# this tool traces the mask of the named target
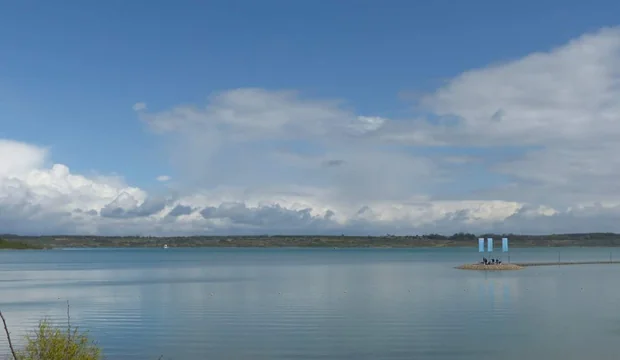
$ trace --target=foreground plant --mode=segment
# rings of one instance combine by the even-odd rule
[[[42,320],[33,334],[26,336],[26,345],[22,351],[18,352],[17,356],[17,360],[98,360],[102,359],[101,350],[89,337],[87,332],[79,333],[77,328],[60,329],[51,325],[48,320]]]
[[[69,307],[67,307],[67,328],[62,328],[52,325],[47,319],[40,322],[35,331],[31,334],[26,336],[26,345],[20,351],[16,351],[13,346],[5,319],[0,312],[11,353],[15,360],[98,360],[102,359],[101,349],[90,338],[87,332],[79,332],[77,327],[72,327],[70,322]]]

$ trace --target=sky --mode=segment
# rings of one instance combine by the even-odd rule
[[[510,4],[484,0],[419,2],[399,0],[125,1],[88,2],[73,0],[57,2],[26,0],[0,3],[0,233],[33,234],[167,235],[230,234],[339,234],[362,235],[473,232],[537,234],[620,230],[620,116],[620,3],[612,1],[523,1]]]

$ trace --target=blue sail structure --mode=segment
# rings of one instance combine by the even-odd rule
[[[504,252],[508,252],[508,238],[502,238],[502,251]]]
[[[488,238],[487,240],[488,244],[488,249],[486,250],[490,253],[491,252],[493,252],[493,240],[492,238]]]
[[[478,241],[479,248],[479,252],[482,253],[484,252],[484,238],[479,238]]]

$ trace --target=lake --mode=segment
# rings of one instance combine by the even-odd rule
[[[475,243],[471,248],[444,249],[87,249],[40,251],[0,251],[0,310],[4,312],[16,344],[23,344],[23,335],[45,316],[61,324],[66,323],[66,302],[70,301],[71,323],[89,331],[102,347],[108,359],[184,359],[511,359],[616,359],[620,349],[620,265],[591,265],[535,267],[513,272],[483,272],[456,270],[453,266],[480,260]],[[620,250],[605,248],[538,248],[511,250],[511,261],[556,261],[559,251],[562,261],[620,259]],[[8,354],[6,338],[0,338],[0,360]]]

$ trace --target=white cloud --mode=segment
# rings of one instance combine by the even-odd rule
[[[146,103],[142,102],[137,102],[139,103],[135,103],[132,107],[133,110],[137,112],[140,111],[145,110],[147,108]]]
[[[4,173],[0,179],[0,226],[4,232],[29,233],[140,234],[235,233],[296,232],[323,233],[327,232],[356,231],[358,227],[369,233],[393,232],[394,225],[410,230],[464,209],[484,219],[509,216],[518,208],[518,204],[495,202],[432,202],[422,197],[401,204],[387,201],[375,201],[363,211],[351,202],[332,200],[332,193],[327,189],[290,186],[288,190],[280,188],[263,188],[255,191],[238,187],[216,188],[174,198],[159,198],[150,196],[143,190],[120,183],[118,178],[89,178],[71,173],[65,165],[55,164],[47,168],[42,165],[48,161],[46,152],[36,146],[14,142],[4,142],[2,155],[20,156],[30,154],[40,154],[29,159],[31,168],[22,166],[14,175]],[[4,156],[0,156],[0,162],[6,162]],[[490,209],[500,209],[500,213]]]
[[[514,144],[520,146],[526,144],[560,144],[573,139],[583,142],[598,139],[605,133],[607,139],[620,133],[620,128],[614,125],[620,112],[620,105],[616,100],[619,91],[620,29],[606,29],[594,34],[585,35],[547,53],[536,53],[515,61],[486,68],[465,72],[434,93],[423,98],[421,104],[437,115],[457,116],[462,120],[458,126],[435,129],[432,135],[453,141],[484,144]],[[438,131],[446,132],[441,136]]]
[[[2,161],[0,161],[0,176],[23,175],[33,168],[37,168],[43,166],[47,155],[47,150],[37,147],[30,146],[26,144],[14,141],[0,139],[0,156],[2,156]]]
[[[543,214],[554,215],[548,218],[557,228],[565,218],[582,225],[594,217],[605,229],[612,224],[613,215],[620,212],[613,205],[570,209],[562,214],[550,209],[529,207],[517,202],[495,201],[436,201],[423,197],[411,198],[404,201],[369,201],[368,205],[359,207],[354,203],[335,199],[329,189],[296,187],[252,190],[238,187],[220,187],[175,198],[156,198],[137,188],[118,183],[118,179],[109,182],[72,174],[65,165],[56,164],[49,168],[32,168],[18,176],[3,176],[0,180],[0,225],[4,232],[30,233],[135,234],[250,233],[280,232],[337,233],[341,232],[374,234],[425,231],[457,232],[461,230],[482,231],[506,222],[507,226],[499,229],[519,229],[523,224],[537,231],[544,231],[546,227],[539,225]],[[40,149],[32,145],[18,144],[19,148],[35,152]],[[601,214],[609,214],[602,220]]]
[[[422,132],[427,141],[466,145],[490,146],[495,145],[530,146],[524,156],[510,159],[495,166],[492,170],[515,178],[515,186],[507,193],[500,189],[492,193],[494,197],[501,196],[528,202],[541,202],[548,205],[566,207],[577,204],[590,204],[603,201],[619,202],[617,179],[620,175],[620,162],[614,155],[620,151],[620,146],[616,139],[620,134],[620,60],[620,29],[612,28],[585,35],[549,52],[532,54],[516,61],[463,73],[438,91],[423,98],[421,105],[438,115],[459,117],[458,125],[437,127],[425,126]],[[411,128],[410,133],[420,136],[417,130]]]
[[[157,177],[156,180],[160,182],[166,182],[171,180],[171,177],[167,175],[161,175]]]
[[[358,114],[340,100],[308,99],[293,91],[270,91],[262,89],[236,89],[213,94],[204,106],[178,106],[162,112],[149,112],[143,102],[133,106],[144,123],[161,138],[180,175],[174,179],[182,187],[175,196],[156,196],[114,177],[88,177],[72,173],[67,166],[49,163],[48,150],[34,145],[0,139],[0,228],[7,232],[104,233],[144,234],[305,232],[385,233],[479,231],[548,232],[579,231],[620,231],[620,167],[618,138],[620,127],[620,30],[613,28],[582,36],[563,46],[504,63],[462,73],[437,90],[420,97],[419,114],[408,119],[391,119],[371,114]],[[474,165],[482,174],[478,179],[501,178],[476,190],[458,190],[476,180],[467,180]],[[161,183],[171,179],[165,175],[157,178]]]
[[[372,133],[379,131],[387,120],[379,117],[358,116],[335,101],[305,99],[292,91],[280,91],[272,92],[260,89],[237,89],[230,91],[213,94],[205,108],[181,106],[159,113],[141,112],[141,118],[154,131],[165,138],[171,151],[171,163],[179,168],[187,182],[209,187],[224,183],[245,187],[264,186],[275,182],[282,185],[305,184],[315,181],[327,183],[334,188],[334,192],[344,196],[352,188],[351,177],[356,176],[353,186],[363,186],[365,194],[382,197],[382,193],[406,187],[415,190],[409,182],[413,176],[426,175],[436,169],[422,159],[368,146]],[[296,167],[285,170],[287,164],[281,162],[286,156],[297,159]],[[346,164],[340,167],[323,168],[323,163]],[[382,170],[376,171],[377,164],[381,164]],[[388,183],[392,186],[381,186]]]

